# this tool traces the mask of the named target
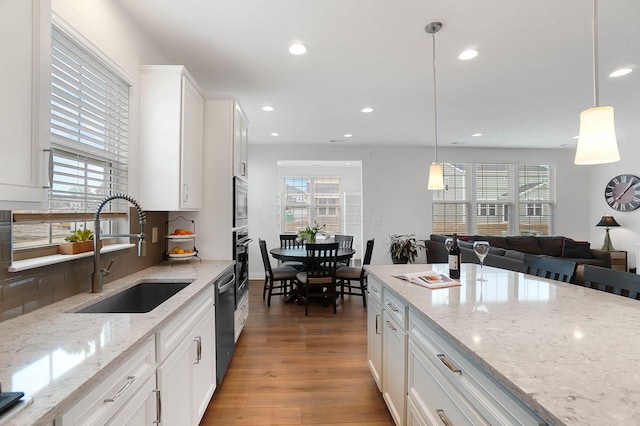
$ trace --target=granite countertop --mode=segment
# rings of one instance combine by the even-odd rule
[[[173,266],[155,266],[105,285],[103,293],[98,294],[86,293],[80,294],[22,316],[0,323],[0,335],[2,339],[0,350],[0,381],[4,392],[15,391],[25,392],[25,398],[32,398],[32,402],[7,420],[0,417],[0,424],[5,420],[7,425],[51,425],[55,417],[67,410],[91,388],[110,373],[117,365],[142,345],[183,307],[195,298],[234,262],[229,260],[178,263]],[[183,280],[194,279],[192,283],[169,300],[147,314],[81,314],[72,312],[144,280],[164,280],[169,279]]]
[[[484,267],[485,283],[475,282],[479,265],[463,264],[460,287],[432,290],[397,279],[393,275],[433,269],[440,273],[448,273],[447,265],[413,265],[371,265],[366,267],[370,274],[407,301],[411,307],[420,312],[472,358],[493,375],[508,389],[533,409],[550,424],[559,424],[589,426],[640,424],[640,372],[638,368],[640,352],[640,301],[574,285],[495,268]]]

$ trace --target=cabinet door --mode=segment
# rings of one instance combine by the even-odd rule
[[[247,177],[247,154],[248,134],[248,130],[242,111],[237,104],[234,107],[233,157],[234,165],[233,170],[235,176]]]
[[[196,328],[194,332],[195,351],[192,355],[192,394],[193,398],[192,405],[192,414],[193,424],[198,424],[205,412],[216,386],[215,375],[214,313],[212,308],[205,316]],[[192,352],[194,348],[194,345],[191,345]]]
[[[382,346],[382,309],[379,303],[372,297],[368,297],[367,316],[367,328],[368,338],[367,342],[368,364],[379,390],[382,391],[382,378],[381,374],[382,368],[382,355],[383,351]]]
[[[43,155],[42,150],[48,146],[48,103],[50,40],[50,21],[51,7],[49,1],[27,0],[2,0],[0,4],[0,39],[8,41],[4,46],[3,53],[2,77],[0,81],[0,91],[4,100],[0,104],[0,149],[5,155],[0,156],[0,208],[39,208],[44,198],[43,183]]]
[[[156,402],[156,397],[154,392],[155,384],[155,377],[150,377],[141,388],[116,415],[109,420],[106,426],[120,426],[124,425],[131,426],[145,426],[152,425],[157,420],[158,414]]]
[[[383,397],[397,426],[401,426],[405,424],[406,399],[406,382],[407,372],[406,365],[407,335],[400,325],[396,323],[392,317],[385,310],[382,317],[383,321],[383,360],[382,375]]]
[[[181,173],[182,182],[181,189],[181,207],[187,209],[197,209],[202,207],[203,167],[203,99],[198,90],[190,79],[183,75],[182,110],[182,116]]]
[[[185,339],[182,344],[177,347],[166,359],[157,370],[157,378],[161,401],[161,425],[169,426],[176,425],[189,425],[193,423],[191,420],[191,364],[196,351],[195,346],[195,342]]]

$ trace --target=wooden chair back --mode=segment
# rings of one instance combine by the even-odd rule
[[[280,247],[283,248],[295,248],[302,247],[302,242],[298,240],[298,236],[295,234],[280,234]]]
[[[334,237],[334,241],[338,243],[339,244],[339,248],[344,249],[351,249],[353,246],[353,241],[354,237],[350,235],[342,235],[336,234]]]
[[[523,268],[522,272],[529,274],[564,282],[568,283],[572,281],[575,274],[577,263],[569,261],[546,256],[542,256],[529,254],[525,254],[523,264]]]
[[[584,265],[584,283],[585,287],[592,288],[622,296],[640,300],[640,275],[630,273],[597,266],[588,265]]]
[[[306,243],[306,250],[307,254],[306,263],[306,270],[307,282],[320,281],[326,282],[327,278],[331,278],[332,282],[335,283],[337,258],[339,243]]]
[[[271,277],[273,276],[272,267],[270,261],[269,254],[267,249],[266,242],[265,240],[259,239],[259,245],[262,257],[264,267],[266,276]]]

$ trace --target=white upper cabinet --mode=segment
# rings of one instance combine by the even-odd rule
[[[247,120],[242,110],[236,102],[234,108],[234,127],[233,146],[234,176],[242,177],[246,179],[248,176],[247,160],[248,130]]]
[[[38,209],[42,207],[45,192],[43,188],[45,181],[43,149],[48,148],[48,121],[50,61],[51,6],[49,0],[1,0],[0,5],[0,39],[5,40],[1,66],[0,91],[2,98],[0,105],[0,150],[3,154],[0,158],[0,208],[13,209]]]
[[[199,210],[202,206],[203,164],[203,98],[202,91],[184,66],[143,66],[141,72],[140,187],[140,201],[145,210],[166,210],[170,211]]]

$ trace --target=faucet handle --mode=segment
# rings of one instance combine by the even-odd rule
[[[103,275],[107,275],[111,272],[110,270],[115,260],[116,259],[111,259],[111,260],[107,268],[103,270]]]

